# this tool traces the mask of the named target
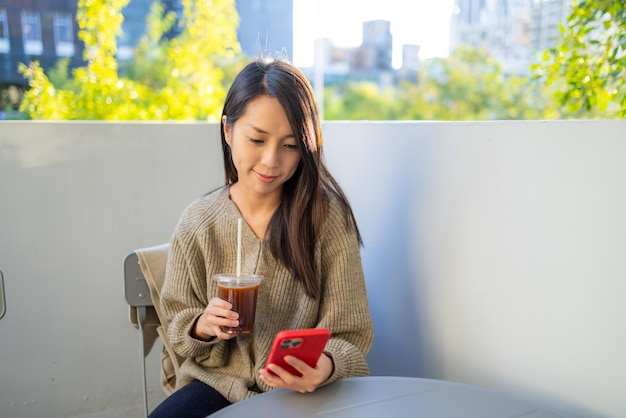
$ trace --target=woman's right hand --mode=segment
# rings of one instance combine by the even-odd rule
[[[192,330],[192,337],[205,341],[207,341],[214,337],[225,340],[233,339],[236,335],[222,332],[221,327],[237,327],[239,323],[238,319],[239,313],[232,311],[232,304],[225,300],[216,297],[210,300],[202,315],[197,320]]]

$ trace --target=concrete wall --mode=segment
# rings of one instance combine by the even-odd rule
[[[481,123],[368,123],[325,123],[327,163],[350,197],[364,237],[363,259],[377,336],[369,358],[373,374],[421,376],[481,385],[524,397],[572,417],[626,417],[623,378],[626,373],[625,281],[626,214],[626,121],[485,122]],[[122,259],[130,250],[167,241],[182,209],[194,198],[223,183],[217,125],[206,124],[74,123],[1,122],[0,127],[0,269],[4,274],[7,310],[0,322],[0,417],[90,417],[141,416],[139,334],[129,323],[123,289]],[[158,382],[158,346],[147,359],[151,409],[163,398]]]

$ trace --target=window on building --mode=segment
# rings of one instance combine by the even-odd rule
[[[54,16],[53,26],[54,24],[55,48],[56,55],[60,57],[68,57],[73,56],[75,52],[74,48],[72,24],[72,15],[67,13],[56,13]]]
[[[8,21],[7,16],[6,9],[0,9],[0,53],[6,53],[10,52],[10,46],[8,30]]]
[[[25,54],[30,55],[42,55],[43,51],[41,24],[39,13],[30,11],[22,11],[21,17],[22,19],[22,30]]]

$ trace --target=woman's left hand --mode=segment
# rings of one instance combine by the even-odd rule
[[[285,361],[291,366],[302,374],[301,378],[292,374],[276,364],[271,364],[267,366],[274,374],[270,373],[267,369],[260,369],[260,378],[271,387],[278,388],[290,389],[301,393],[312,392],[329,378],[332,373],[334,368],[332,360],[327,355],[322,354],[315,368],[311,367],[306,363],[293,356],[286,356]]]

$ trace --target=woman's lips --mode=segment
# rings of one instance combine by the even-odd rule
[[[270,183],[274,181],[278,176],[267,176],[257,172],[255,172],[256,175],[258,179],[262,182],[266,183]]]

